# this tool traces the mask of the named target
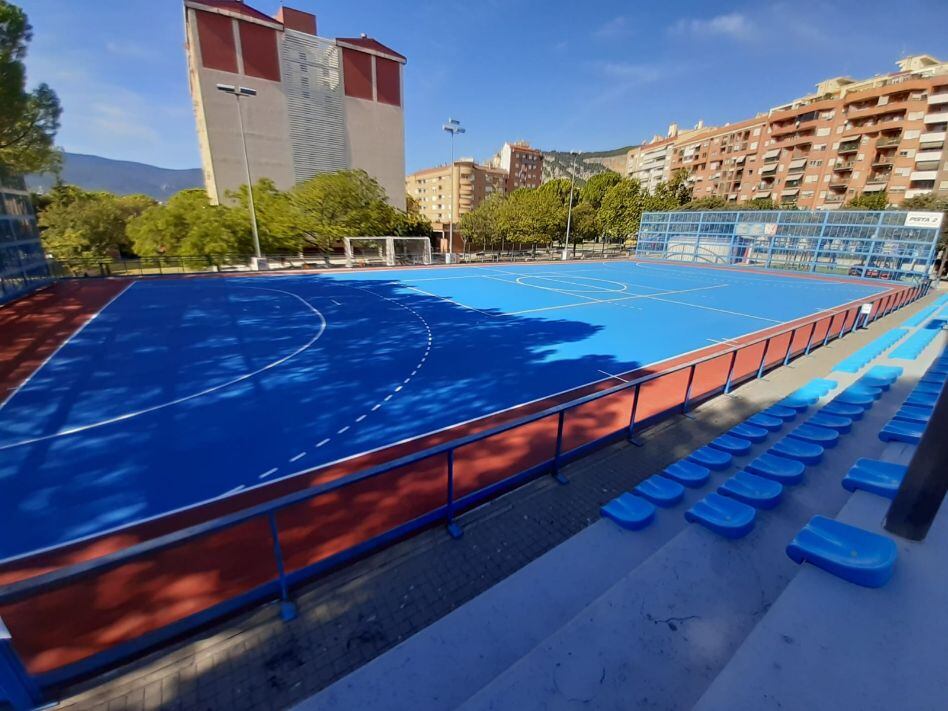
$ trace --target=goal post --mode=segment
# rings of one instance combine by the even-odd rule
[[[378,236],[380,237],[344,237],[346,267],[377,265],[389,266],[419,264],[429,265],[433,262],[430,238],[421,237]]]

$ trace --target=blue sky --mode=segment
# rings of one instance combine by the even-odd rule
[[[487,158],[506,140],[526,139],[539,148],[599,150],[640,142],[674,121],[687,126],[701,119],[712,124],[738,120],[809,92],[820,79],[846,74],[861,77],[892,71],[897,57],[925,52],[948,60],[948,2],[941,0],[741,3],[536,0],[480,0],[452,3],[423,0],[295,0],[289,5],[316,12],[321,36],[354,36],[364,31],[409,57],[405,76],[407,169],[414,170],[447,160],[448,144],[439,127],[449,115],[461,120],[469,132],[458,140],[458,154]],[[68,150],[177,168],[200,165],[184,60],[182,3],[173,0],[20,0],[34,27],[35,36],[27,61],[31,82],[46,81],[59,93],[65,109],[58,143]],[[272,15],[279,0],[253,0],[250,4]]]

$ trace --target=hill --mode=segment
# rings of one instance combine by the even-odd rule
[[[593,175],[611,170],[624,176],[626,155],[631,146],[626,146],[608,151],[580,152],[576,157],[576,177],[578,181],[584,182]],[[543,177],[543,182],[562,177],[569,177],[573,159],[569,152],[559,151],[544,151]]]
[[[168,169],[135,162],[115,160],[92,155],[72,153],[64,153],[61,181],[89,190],[106,190],[120,195],[133,194],[146,194],[162,202],[182,189],[203,187],[203,175],[201,169]],[[38,192],[45,192],[55,183],[56,177],[52,174],[33,174],[25,178],[29,189]]]

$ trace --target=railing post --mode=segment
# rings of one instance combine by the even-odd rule
[[[26,711],[42,706],[43,698],[38,686],[29,674],[13,647],[11,635],[0,618],[0,692],[4,693],[8,701],[16,711]]]
[[[792,329],[790,333],[790,339],[789,337],[787,348],[783,362],[784,366],[788,365],[791,356],[792,346],[795,335],[796,329]]]
[[[948,490],[948,444],[944,436],[948,429],[948,388],[943,388],[924,432],[897,493],[885,517],[884,526],[887,531],[911,540],[924,540]]]
[[[636,417],[639,400],[641,385],[637,383],[634,387],[633,392],[633,402],[630,415],[630,419],[627,434],[627,438],[630,443],[636,446],[642,446],[642,443],[635,438],[634,434]]]
[[[725,384],[723,394],[729,394],[731,389],[733,373],[736,363],[736,359],[739,349],[734,349],[731,354],[731,358]]]
[[[562,443],[565,415],[565,410],[561,410],[558,414],[557,429],[557,433],[554,458],[553,461],[553,468],[552,477],[560,484],[567,484],[568,480],[559,472],[559,461],[562,450]]]
[[[281,547],[276,519],[274,511],[270,511],[267,516],[273,544],[273,549],[279,580],[281,602],[280,605],[280,613],[283,620],[288,622],[297,616],[297,612],[296,605],[289,599],[288,588],[285,572],[284,560]]]
[[[766,364],[766,359],[771,341],[773,337],[768,337],[765,343],[765,347],[762,355],[758,370],[757,377],[758,379],[762,377]]]
[[[463,531],[459,525],[455,522],[454,517],[454,449],[449,449],[447,455],[447,529],[450,536],[455,539],[462,537]]]
[[[839,332],[837,336],[837,340],[842,338],[845,328],[846,314],[849,312],[843,312],[843,318],[842,318]]]
[[[686,387],[686,391],[682,407],[682,414],[687,415],[689,402],[696,369],[696,364],[692,364],[690,369],[688,382]]]
[[[804,352],[804,356],[808,356],[810,353],[812,344],[812,340],[815,333],[816,321],[811,324],[811,329],[808,338],[807,344]]]
[[[830,317],[830,321],[827,326],[826,334],[825,334],[822,346],[825,347],[828,343],[831,335],[833,324],[836,314]]]

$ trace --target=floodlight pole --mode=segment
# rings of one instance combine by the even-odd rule
[[[575,166],[578,153],[577,151],[572,151],[570,152],[573,157],[571,171],[570,191],[569,195],[568,216],[566,231],[566,240],[562,256],[563,261],[567,260],[569,247],[571,226],[571,216],[575,175]]]
[[[453,231],[455,195],[454,184],[454,170],[455,156],[454,140],[456,135],[465,133],[465,129],[460,126],[460,122],[450,117],[442,128],[451,135],[451,153],[450,174],[451,192],[449,222],[449,254],[453,254]]]
[[[262,257],[259,238],[249,159],[246,143],[240,98],[256,96],[256,90],[246,87],[223,84],[217,84],[217,89],[235,97],[245,171],[247,181],[252,232],[255,255],[258,259]]]

